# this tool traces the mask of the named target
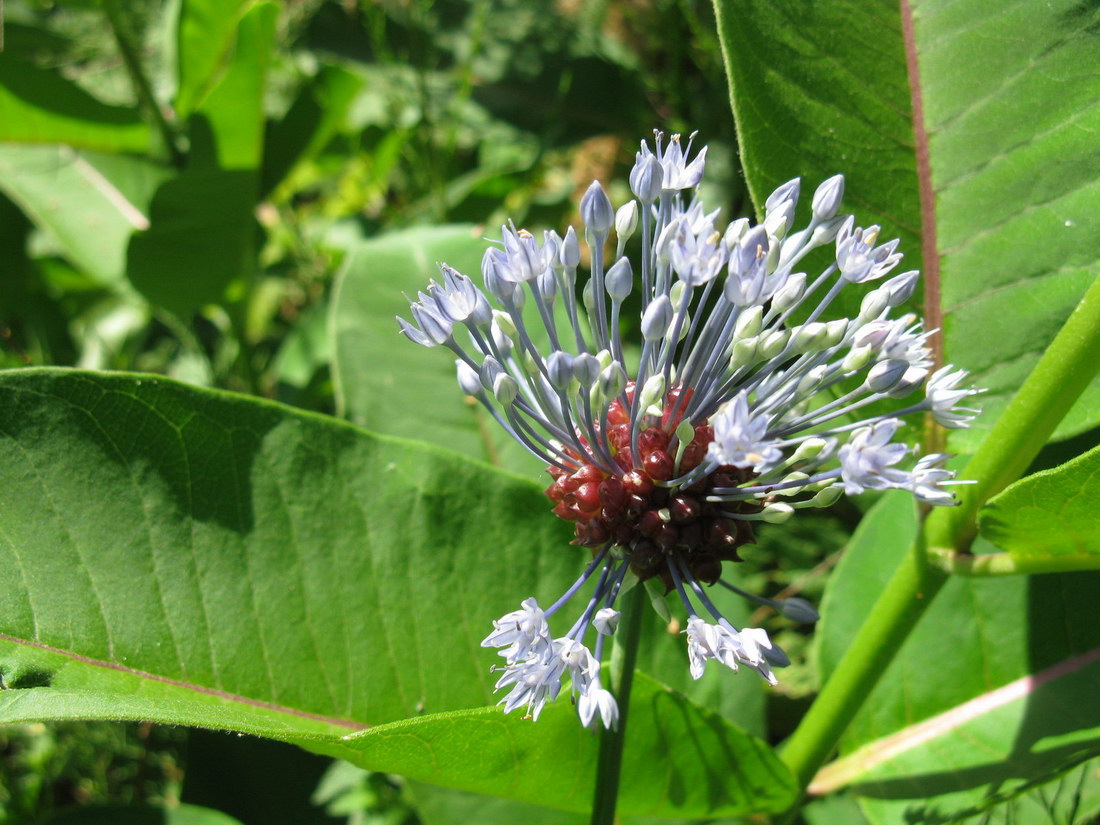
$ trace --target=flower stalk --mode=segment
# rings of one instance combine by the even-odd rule
[[[621,770],[630,705],[630,699],[641,629],[641,620],[645,608],[644,587],[636,584],[624,597],[623,621],[616,635],[610,663],[609,688],[615,695],[619,706],[618,725],[599,731],[599,746],[591,825],[614,825]]]

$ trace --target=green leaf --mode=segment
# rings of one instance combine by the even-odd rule
[[[188,170],[161,184],[151,201],[148,227],[133,234],[128,244],[126,274],[133,286],[153,304],[170,310],[183,317],[205,304],[226,303],[240,294],[255,268],[255,236],[258,231],[253,213],[258,175],[253,171],[229,171],[201,168]]]
[[[0,581],[0,631],[7,636],[0,662],[8,685],[50,683],[51,689],[0,692],[8,718],[45,718],[52,702],[61,716],[149,719],[238,729],[265,735],[315,734],[491,702],[491,654],[477,646],[492,621],[530,595],[552,602],[572,580],[586,554],[567,545],[568,527],[551,517],[537,487],[449,454],[406,442],[372,436],[340,422],[244,397],[190,388],[161,378],[28,369],[0,374],[0,475],[0,553],[3,569],[19,572]]]
[[[240,821],[222,812],[194,805],[182,804],[171,807],[117,806],[89,806],[70,809],[54,815],[44,821],[44,825],[240,825]]]
[[[253,4],[236,25],[236,40],[216,83],[190,118],[191,165],[178,176],[162,185],[152,202],[148,230],[135,234],[129,247],[127,274],[132,284],[155,304],[184,317],[205,304],[227,304],[241,298],[256,267],[256,239],[258,232],[254,216],[263,152],[263,106],[267,68],[274,36],[277,8],[272,2]]]
[[[238,21],[255,0],[184,0],[179,5],[179,15],[176,27],[177,83],[175,110],[184,119],[198,106],[218,80],[226,62],[230,58]]]
[[[990,579],[951,579],[902,647],[841,742],[842,758],[819,773],[812,785],[819,793],[850,785],[865,797],[890,803],[868,802],[867,810],[891,809],[890,822],[914,821],[932,810],[941,818],[967,815],[1008,799],[1100,752],[1100,711],[1091,699],[1100,670],[1100,628],[1088,620],[1100,595],[1100,575],[1080,574]],[[915,531],[915,522],[888,496],[871,511],[830,582],[818,641],[821,667],[828,673],[848,645]],[[976,553],[993,550],[979,540]]]
[[[362,76],[336,65],[326,65],[301,89],[284,117],[268,129],[265,144],[262,189],[265,194],[275,189],[292,171],[296,165],[315,156],[344,125],[349,110],[367,81]]]
[[[172,174],[168,168],[141,158],[73,150],[67,147],[0,144],[0,187],[33,221],[56,241],[63,255],[102,284],[116,284],[123,279],[126,268],[126,247],[132,234],[148,228],[150,203],[158,186]]]
[[[528,804],[500,798],[496,798],[409,781],[408,787],[422,825],[465,825],[472,822],[497,823],[521,822],[525,825],[586,825],[590,819],[585,815]]]
[[[334,286],[330,327],[334,345],[334,378],[340,414],[370,430],[428,441],[515,470],[535,479],[544,468],[501,429],[486,411],[470,399],[464,400],[456,381],[453,355],[444,350],[428,351],[400,336],[394,315],[409,317],[407,295],[413,297],[438,275],[436,264],[444,261],[460,271],[476,277],[486,244],[472,226],[446,226],[397,232],[363,242],[351,253]]]
[[[260,170],[263,152],[265,83],[272,50],[279,7],[273,2],[253,3],[236,26],[236,37],[216,83],[188,119],[192,143],[192,162],[202,165],[209,165],[224,170]],[[255,185],[252,190],[252,197],[256,197]]]
[[[598,739],[578,726],[575,713],[567,701],[548,705],[536,723],[489,708],[455,712],[381,726],[345,737],[337,756],[426,782],[579,812],[591,809]],[[781,811],[793,801],[795,791],[790,773],[765,744],[747,735],[712,713],[698,708],[681,695],[639,674],[632,691],[630,716],[618,811],[624,816],[724,816]]]
[[[138,109],[104,104],[56,72],[43,69],[0,52],[0,141],[65,144],[72,147],[109,151],[142,153],[150,147],[150,130],[142,120]]]
[[[863,516],[829,581],[820,609],[821,617],[816,627],[815,650],[819,676],[822,683],[830,676],[864,621],[872,603],[867,597],[881,592],[916,537],[918,527],[916,507],[908,492],[895,491],[883,495]],[[875,562],[868,565],[867,558]]]
[[[998,547],[1018,557],[1051,556],[1100,553],[1100,521],[1096,516],[1096,502],[1100,493],[1100,446],[1058,467],[1031,475],[1015,483],[990,500],[979,514],[979,527],[983,536]]]
[[[586,555],[567,546],[568,527],[550,516],[537,486],[442,450],[372,435],[346,424],[259,400],[189,387],[156,377],[37,369],[0,372],[0,565],[14,574],[0,581],[0,720],[135,719],[236,730],[289,741],[366,767],[576,811],[589,804],[597,739],[582,729],[568,700],[556,702],[537,725],[491,708],[443,713],[491,703],[492,654],[478,646],[492,620],[532,593],[546,604],[566,589]],[[628,810],[697,817],[712,812],[781,810],[793,800],[793,779],[768,748],[717,715],[642,677],[631,717],[632,761],[624,776]],[[414,741],[425,741],[444,763],[433,771]],[[348,737],[369,724],[368,736]]]
[[[946,359],[972,371],[974,383],[990,390],[979,402],[986,410],[972,429],[951,432],[952,449],[969,453],[980,441],[1094,277],[1097,259],[1095,236],[1100,227],[1100,160],[1093,135],[1100,126],[1100,76],[1091,71],[1097,10],[1069,0],[1046,4],[1020,3],[1007,9],[976,0],[943,5],[921,0],[913,3],[909,35],[898,4],[889,0],[798,5],[716,0],[748,184],[757,204],[777,184],[801,174],[809,186],[837,171],[848,175],[849,205],[863,225],[880,221],[891,236],[898,234],[908,261],[923,264],[928,328],[943,328]],[[1061,438],[1100,423],[1100,383],[1094,382],[1056,432]],[[923,120],[914,120],[913,93],[923,102]],[[917,148],[926,146],[928,163],[919,163]],[[922,256],[919,236],[929,245]]]

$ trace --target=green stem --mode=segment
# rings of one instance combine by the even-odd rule
[[[928,518],[925,529],[928,547],[966,551],[976,537],[976,513],[986,501],[1021,476],[1100,368],[1100,280],[1098,276],[1094,281],[967,465],[962,477],[976,482],[957,488],[960,506],[952,508],[938,508]]]
[[[124,19],[124,15],[117,0],[106,0],[104,6],[111,30],[139,98],[153,118],[174,165],[178,167],[182,165],[183,157],[178,145],[175,133],[165,116],[155,97],[150,84],[142,68],[138,52],[130,40]]]
[[[834,748],[841,735],[864,702],[909,633],[948,577],[946,572],[929,564],[922,546],[915,544],[909,551],[867,617],[840,663],[784,748],[782,758],[795,775],[800,786],[805,788]]]
[[[617,631],[607,687],[614,693],[619,707],[618,725],[613,729],[602,731],[600,735],[595,792],[590,825],[613,825],[620,780],[623,750],[642,619],[644,611],[643,586],[637,583],[623,598],[623,620]]]
[[[970,577],[991,577],[1100,570],[1100,554],[1081,554],[1049,555],[1029,557],[1002,553],[975,555],[948,550],[944,551],[934,548],[929,548],[929,562],[949,574]]]
[[[925,547],[935,547],[939,556],[968,549],[976,533],[976,514],[985,501],[1021,475],[1100,367],[1100,279],[1096,279],[964,470],[962,476],[977,483],[961,487],[960,507],[936,509],[927,520],[920,540],[912,547],[872,609],[848,650],[784,749],[782,757],[804,789],[831,752],[893,658],[949,575],[943,565],[936,565]],[[789,822],[796,809],[786,815]]]

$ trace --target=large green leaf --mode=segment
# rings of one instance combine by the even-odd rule
[[[229,60],[238,21],[254,0],[183,0],[178,4],[179,16],[176,22],[176,38],[177,84],[175,108],[180,116],[186,118],[201,102],[220,78],[225,62]]]
[[[154,304],[184,316],[206,303],[228,303],[242,295],[254,272],[257,229],[254,212],[258,197],[263,145],[265,83],[277,12],[275,4],[266,2],[253,5],[237,24],[234,47],[217,82],[188,121],[191,133],[191,166],[159,188],[152,202],[148,230],[135,234],[128,249],[127,274],[132,284]]]
[[[486,244],[472,226],[448,226],[404,231],[365,241],[354,250],[338,277],[333,294],[330,327],[335,349],[334,376],[340,413],[370,430],[419,439],[442,445],[537,478],[544,467],[508,437],[487,412],[470,399],[464,400],[455,378],[454,358],[446,351],[428,351],[398,335],[395,314],[409,318],[407,295],[415,300],[416,292],[426,288],[430,279],[439,277],[436,264],[443,261],[476,279]]]
[[[40,227],[54,239],[65,257],[100,282],[110,284],[122,281],[126,268],[126,248],[132,234],[149,227],[149,209],[156,187],[172,174],[168,168],[142,158],[74,150],[63,146],[36,146],[0,144],[0,188]]]
[[[54,815],[43,821],[43,825],[241,825],[238,820],[222,812],[199,806],[184,804],[171,807],[117,806],[89,806],[69,809]]]
[[[1100,521],[1097,517],[1096,503],[1100,497],[1100,447],[1094,449],[1056,468],[1040,472],[1020,480],[989,501],[979,514],[979,526],[984,537],[1003,550],[1018,556],[1039,556],[1100,553]]]
[[[1092,573],[983,580],[960,578],[949,581],[897,655],[842,741],[843,759],[826,768],[814,782],[820,792],[848,785],[877,802],[867,804],[877,821],[904,823],[931,811],[944,818],[981,810],[1063,772],[1067,767],[1100,752],[1100,710],[1092,699],[1100,672],[1100,627],[1079,617],[1088,616],[1100,596],[1100,578]],[[899,493],[894,501],[887,497],[871,511],[831,580],[819,632],[820,661],[826,673],[833,668],[916,533],[911,505]],[[1092,793],[1100,792],[1100,781],[1090,773],[1084,780]],[[979,553],[994,549],[980,540],[975,548]]]
[[[142,152],[149,150],[151,132],[136,109],[104,104],[56,72],[43,69],[0,52],[0,141],[64,144],[74,147],[107,151]]]
[[[0,658],[0,721],[76,718],[137,719],[237,730],[282,739],[377,770],[408,773],[428,781],[577,811],[587,803],[597,739],[581,729],[568,700],[551,705],[537,725],[492,709],[444,713],[491,703],[492,654],[478,646],[491,621],[532,593],[545,603],[565,589],[586,555],[567,546],[568,527],[549,516],[538,486],[448,452],[366,433],[348,424],[250,398],[194,388],[156,377],[39,369],[0,373],[0,569]],[[623,794],[635,811],[661,810],[696,817],[712,811],[780,809],[792,800],[791,777],[763,744],[681,696],[643,678],[631,719],[632,761]],[[434,768],[415,741],[442,755]],[[732,779],[726,774],[731,753],[738,755]],[[499,767],[515,757],[504,784]],[[347,737],[367,725],[375,725],[365,737]]]
[[[816,626],[815,645],[816,660],[822,683],[830,676],[862,624],[871,605],[867,600],[868,594],[880,593],[915,538],[917,530],[917,512],[911,496],[904,492],[891,492],[886,494],[869,509],[862,519],[829,581],[821,606],[821,618]],[[867,558],[873,558],[874,564],[867,564]]]
[[[943,327],[946,359],[972,370],[975,383],[990,390],[980,401],[985,410],[973,430],[952,432],[952,446],[961,452],[974,449],[1094,277],[1100,210],[1100,149],[1093,137],[1100,124],[1100,74],[1094,73],[1097,8],[1071,0],[1004,5],[975,0],[944,4],[928,0],[781,4],[716,0],[747,180],[757,204],[776,185],[799,173],[812,183],[838,171],[848,175],[849,206],[864,225],[877,222],[900,236],[910,261],[920,261],[919,237],[924,239],[926,318],[930,327]],[[1057,431],[1062,437],[1100,423],[1100,383],[1094,383]],[[913,118],[915,100],[922,104],[923,117]],[[912,20],[902,17],[911,5]]]
[[[536,724],[485,708],[416,719],[374,728],[344,737],[337,755],[366,764],[383,764],[390,771],[425,781],[578,812],[588,811],[593,797],[598,738],[579,730],[573,710],[563,701],[547,708]],[[790,773],[765,744],[739,731],[716,714],[701,710],[681,695],[639,674],[632,695],[618,811],[623,815],[677,816],[736,815],[784,810],[796,793]]]

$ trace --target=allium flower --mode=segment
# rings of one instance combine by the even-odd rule
[[[918,457],[896,440],[902,416],[929,412],[945,427],[966,427],[975,411],[955,406],[976,390],[955,388],[967,374],[944,367],[927,378],[934,365],[921,322],[913,316],[889,317],[915,291],[917,272],[888,276],[901,259],[896,240],[876,246],[880,230],[837,215],[844,188],[843,176],[830,177],[814,194],[810,224],[792,233],[801,182],[790,180],[768,198],[761,226],[742,218],[725,227],[690,194],[702,176],[706,149],[692,159],[677,135],[665,144],[658,132],[653,151],[643,142],[629,181],[637,200],[615,209],[599,183],[593,183],[580,202],[591,273],[578,284],[581,250],[578,232],[534,234],[508,225],[482,259],[483,290],[449,266],[411,305],[413,323],[398,319],[402,332],[414,343],[453,351],[461,389],[481,402],[507,432],[546,465],[553,481],[546,490],[555,515],[575,525],[575,544],[590,548],[594,559],[567,592],[544,611],[533,598],[498,620],[482,646],[498,648],[505,711],[523,707],[535,718],[568,680],[583,724],[616,725],[619,708],[599,679],[603,646],[618,624],[617,598],[625,587],[653,578],[678,595],[687,615],[686,635],[691,675],[698,679],[711,659],[733,670],[746,665],[774,685],[773,669],[790,663],[760,628],[734,628],[715,607],[703,586],[719,583],[747,598],[773,606],[794,621],[814,622],[818,614],[804,599],[773,601],[746,593],[723,579],[723,563],[739,561],[738,548],[754,540],[754,522],[783,522],[798,509],[829,506],[843,494],[903,488],[930,505],[951,504],[954,473],[942,468],[944,455]],[[820,321],[842,287],[881,280],[865,294],[855,317]],[[549,621],[594,580],[586,603],[565,636],[552,636]],[[639,343],[629,345],[622,334],[625,301],[640,291]],[[797,269],[809,251],[832,244],[835,260],[814,278]],[[860,420],[869,404],[911,395],[928,381],[923,400]],[[641,256],[635,262],[622,255],[628,238],[641,229]],[[616,256],[605,257],[614,234]]]

